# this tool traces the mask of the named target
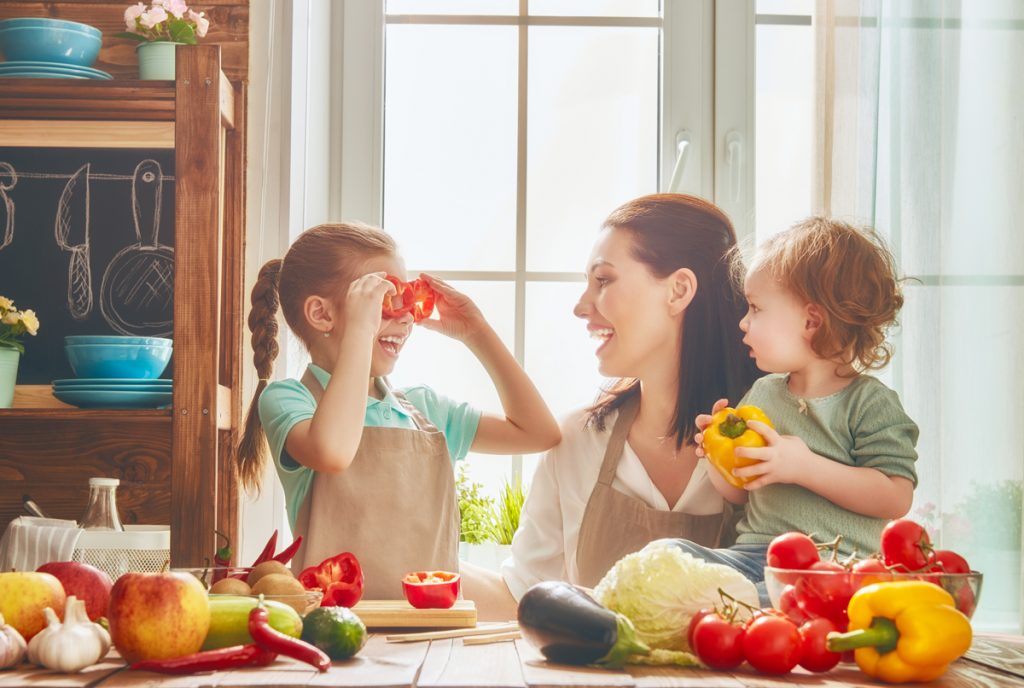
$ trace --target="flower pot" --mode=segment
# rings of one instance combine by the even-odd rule
[[[460,542],[459,553],[459,559],[492,571],[499,572],[502,563],[511,553],[511,545],[504,545],[493,542],[474,544]]]
[[[152,41],[138,44],[136,48],[139,67],[139,79],[144,80],[175,80],[175,55],[176,47],[182,43],[166,41]]]
[[[0,408],[7,408],[12,405],[16,383],[18,366],[20,355],[18,350],[10,347],[0,346]]]

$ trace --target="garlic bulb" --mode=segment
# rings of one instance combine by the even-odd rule
[[[24,659],[26,652],[26,642],[18,630],[12,626],[6,624],[2,614],[0,614],[0,669],[9,668],[19,663]]]
[[[84,668],[94,664],[105,656],[109,650],[111,642],[108,632],[97,624],[89,621],[84,602],[70,595],[67,599],[63,625],[50,607],[44,610],[48,623],[47,628],[32,638],[28,646],[29,660],[46,668],[65,673],[77,672]]]

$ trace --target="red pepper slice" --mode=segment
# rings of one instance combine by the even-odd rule
[[[352,607],[361,599],[363,588],[363,574],[357,558],[351,552],[344,552],[326,559],[318,565],[306,568],[299,575],[298,580],[308,590],[320,589],[324,592],[320,606],[335,606]]]
[[[418,571],[406,574],[402,581],[404,594],[411,605],[419,609],[434,608],[449,608],[453,606],[458,597],[460,584],[460,574],[444,571]]]
[[[389,275],[384,278],[394,285],[397,293],[393,295],[385,295],[382,305],[382,317],[389,319],[400,317],[406,313],[412,311],[415,304],[415,297],[409,284],[394,276]]]
[[[321,672],[325,672],[331,667],[331,661],[329,656],[317,647],[300,639],[294,638],[278,631],[269,625],[269,615],[261,599],[260,603],[251,610],[248,621],[248,630],[255,643],[262,648],[306,663],[316,668]]]
[[[206,651],[166,660],[144,660],[131,665],[129,669],[150,671],[169,674],[190,674],[202,672],[224,670],[252,666],[268,666],[276,659],[277,653],[255,644],[247,644]]]
[[[429,318],[433,311],[436,295],[433,289],[425,279],[419,278],[410,283],[411,289],[414,296],[414,304],[413,311],[414,321],[418,323],[423,320]]]

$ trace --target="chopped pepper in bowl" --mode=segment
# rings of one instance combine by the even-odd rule
[[[459,574],[445,571],[418,571],[406,574],[402,580],[404,594],[409,603],[415,608],[424,609],[434,608],[445,609],[452,607],[458,598],[461,578]]]

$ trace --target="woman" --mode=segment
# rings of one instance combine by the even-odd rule
[[[693,420],[721,398],[739,399],[759,374],[743,344],[738,326],[747,306],[729,270],[737,238],[729,220],[716,206],[697,197],[660,193],[635,199],[616,209],[606,220],[587,265],[587,288],[573,311],[601,343],[596,352],[601,374],[619,379],[590,408],[571,414],[562,424],[562,442],[544,456],[533,478],[511,553],[499,577],[470,566],[465,571],[465,596],[476,601],[482,618],[514,618],[515,602],[532,585],[543,580],[563,580],[592,588],[617,560],[658,538],[681,537],[710,546],[726,546],[734,540],[734,513],[709,482],[707,462],[698,462],[692,439],[697,430]]]

